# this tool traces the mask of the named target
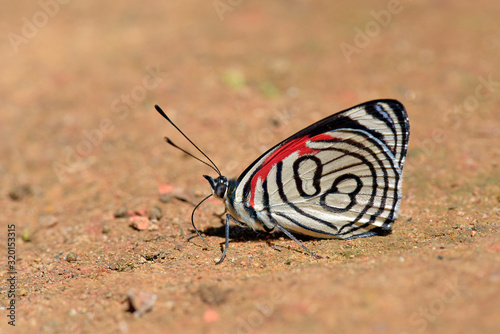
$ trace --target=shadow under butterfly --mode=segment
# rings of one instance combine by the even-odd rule
[[[195,206],[191,216],[191,222],[198,236],[208,245],[194,224],[194,213],[203,202],[212,196],[224,201],[226,207],[225,222],[225,246],[217,265],[224,260],[229,244],[229,226],[231,222],[267,232],[280,231],[293,240],[311,255],[318,257],[294,236],[292,232],[315,238],[334,238],[349,239],[389,234],[397,217],[402,196],[401,192],[403,169],[409,138],[409,120],[403,105],[395,100],[386,99],[370,101],[339,112],[321,120],[300,131],[271,148],[254,161],[237,179],[229,179],[222,175],[216,164],[172,122],[159,106],[155,105],[156,110],[178,130],[209,162],[204,161],[176,145],[170,139],[165,138],[169,144],[208,166],[219,175],[215,178],[203,175],[210,185],[212,193]]]

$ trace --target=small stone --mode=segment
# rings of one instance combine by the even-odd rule
[[[143,254],[141,255],[148,261],[154,261],[158,259],[165,259],[171,254],[164,251],[157,251],[155,252]]]
[[[173,248],[178,251],[182,251],[182,247],[183,249],[182,245],[178,244]]]
[[[25,242],[30,242],[32,239],[32,233],[28,230],[24,230],[21,234],[21,239]]]
[[[170,300],[169,300],[165,302],[165,306],[166,306],[168,310],[173,310],[175,306],[175,305],[174,301]]]
[[[19,290],[18,293],[19,296],[25,296],[27,293],[26,289],[23,288]]]
[[[198,289],[198,293],[202,301],[209,305],[219,305],[225,302],[229,291],[221,288],[216,285],[206,284],[202,284]]]
[[[174,197],[173,193],[175,189],[172,185],[166,184],[162,184],[158,186],[159,200],[164,203],[167,203],[171,201]]]
[[[206,310],[203,316],[204,321],[207,323],[212,323],[218,321],[220,318],[219,314],[213,309],[210,309]]]
[[[471,233],[471,237],[473,237],[478,233],[474,230],[472,230]]]
[[[163,203],[168,203],[175,199],[184,202],[196,205],[197,204],[193,202],[193,200],[192,196],[187,195],[183,189],[173,189],[172,191],[164,193],[159,193],[159,200]]]
[[[114,217],[117,218],[124,218],[128,216],[128,211],[126,207],[121,207],[117,209],[116,209],[114,213]]]
[[[278,245],[274,245],[272,246],[275,250],[280,251],[282,250],[282,247]]]
[[[162,211],[159,207],[155,206],[151,211],[149,215],[149,219],[151,220],[155,220],[159,221],[162,217],[163,215]]]
[[[129,290],[127,294],[127,298],[129,305],[129,311],[133,313],[137,317],[141,316],[152,309],[157,298],[155,294],[144,291],[137,291]]]
[[[107,225],[103,225],[102,228],[102,233],[106,234],[110,232],[111,230],[111,228]]]
[[[27,185],[21,185],[15,187],[8,193],[9,197],[13,200],[18,201],[22,200],[23,198],[33,194],[31,186]]]
[[[173,192],[175,190],[174,186],[167,184],[160,184],[158,188],[158,193],[161,194],[165,194]]]
[[[65,257],[65,260],[68,262],[76,262],[77,260],[77,254],[73,252],[69,252]]]
[[[159,201],[163,203],[169,203],[173,198],[172,194],[160,194],[159,197]]]
[[[139,216],[134,216],[129,218],[130,224],[130,226],[137,230],[141,231],[144,230],[148,229],[150,225],[150,222],[148,218],[147,217]]]
[[[62,259],[60,258],[64,258],[64,257],[63,253],[60,253],[58,254],[53,257],[53,261],[56,262],[60,260]]]

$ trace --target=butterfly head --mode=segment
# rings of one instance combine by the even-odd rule
[[[211,187],[213,195],[217,198],[221,199],[225,199],[228,190],[229,184],[229,183],[228,179],[224,176],[220,176],[215,179],[210,176],[206,175],[202,175],[209,183]]]

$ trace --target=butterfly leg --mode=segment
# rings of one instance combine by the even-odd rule
[[[287,236],[294,241],[299,245],[311,255],[316,258],[321,258],[321,256],[319,256],[313,252],[309,249],[294,236],[290,232],[279,225],[275,225],[275,229],[276,228],[282,232]]]
[[[238,220],[229,214],[226,214],[225,234],[225,247],[222,254],[221,258],[215,263],[218,264],[222,263],[226,255],[227,250],[229,245],[229,222],[230,220],[239,225],[240,226],[246,226],[244,223]]]
[[[221,258],[215,263],[218,264],[222,263],[225,258],[226,254],[229,244],[229,219],[234,220],[234,218],[229,214],[226,215],[225,234],[225,245]]]

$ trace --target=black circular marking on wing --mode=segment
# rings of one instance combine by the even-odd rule
[[[320,205],[324,208],[332,212],[339,213],[344,212],[350,210],[353,206],[357,204],[356,195],[359,193],[363,186],[363,182],[359,176],[350,173],[348,174],[344,174],[336,178],[332,185],[330,189],[323,193],[320,198]],[[344,208],[336,207],[331,206],[326,203],[326,196],[335,194],[340,194],[349,196],[350,201]],[[338,186],[341,183],[347,180],[353,179],[356,183],[356,188],[352,192],[348,193],[343,193],[339,191]]]
[[[298,191],[301,196],[307,198],[313,197],[319,194],[321,190],[320,184],[323,168],[322,162],[318,157],[314,156],[306,156],[308,155],[297,158],[293,165],[293,172],[294,178],[296,185]],[[303,181],[299,172],[300,164],[308,160],[313,161],[316,165],[312,182],[314,188],[314,192],[311,194],[306,193],[303,187]]]
[[[309,230],[329,234],[321,228],[317,229],[308,222],[299,218],[298,214],[338,231],[332,235],[350,238],[363,235],[379,228],[372,223],[380,222],[381,214],[386,218],[382,228],[390,229],[392,221],[396,218],[399,204],[401,200],[401,184],[402,170],[408,144],[409,126],[407,115],[403,106],[395,100],[378,100],[365,103],[330,116],[302,130],[270,149],[248,166],[238,179],[239,192],[234,196],[229,198],[229,204],[245,213],[252,220],[261,217],[263,221],[277,223],[276,217],[282,217],[303,230]],[[365,189],[363,187],[356,195],[350,194],[357,199],[354,205],[341,185],[336,186],[345,192],[332,194],[342,199],[337,205],[335,200],[326,197],[324,202],[331,206],[340,206],[342,210],[346,210],[346,203],[352,204],[351,210],[355,209],[353,216],[343,224],[337,221],[330,223],[325,215],[315,216],[293,201],[289,201],[283,187],[295,174],[288,164],[286,172],[282,174],[283,164],[276,164],[276,178],[273,182],[273,192],[269,194],[266,181],[262,185],[263,195],[261,199],[264,209],[259,216],[249,202],[253,191],[252,180],[262,167],[266,157],[280,149],[289,142],[306,135],[313,137],[318,134],[330,132],[334,134],[336,130],[349,131],[366,138],[353,140],[345,139],[340,141],[346,144],[351,144],[358,148],[353,150],[346,145],[328,148],[321,148],[321,151],[335,151],[359,160],[349,165],[340,165],[322,176],[338,172],[359,165],[366,165],[369,169],[366,175],[360,175],[364,187],[372,181],[364,181],[371,177],[374,183]],[[309,195],[318,189],[314,186],[306,187],[313,181],[303,176],[301,180]],[[294,211],[285,210],[274,197],[277,192],[282,202]],[[323,163],[323,173],[330,168],[326,165],[334,162],[339,157]],[[356,108],[360,109],[354,115],[349,112]],[[357,187],[354,183],[348,192]],[[324,191],[328,184],[320,186]],[[372,123],[376,123],[380,126],[372,127]],[[361,192],[364,198],[358,198]],[[321,189],[318,198],[322,195]]]
[[[283,166],[283,161],[279,161],[276,165],[276,181],[278,192],[282,201],[293,209],[300,214],[306,217],[317,221],[328,226],[336,231],[338,228],[329,222],[321,219],[310,214],[300,209],[296,205],[289,201],[284,191],[283,184],[282,172]]]
[[[389,178],[388,171],[391,170],[395,172],[396,184],[400,178],[393,160],[389,160],[387,154],[382,153],[385,146],[378,140],[372,137],[367,137],[370,145],[363,144],[358,141],[347,139],[342,142],[358,148],[358,152],[342,148],[332,147],[322,149],[322,151],[328,151],[330,150],[340,152],[347,156],[351,156],[358,159],[361,163],[369,168],[373,183],[371,190],[370,197],[364,207],[357,211],[358,215],[352,219],[339,226],[337,223],[333,223],[304,211],[292,202],[288,200],[283,188],[282,170],[283,166],[282,161],[277,164],[276,182],[278,193],[282,201],[299,214],[303,216],[325,225],[337,231],[336,235],[340,237],[349,234],[357,234],[368,226],[369,228],[385,208],[387,200]],[[368,211],[374,204],[374,200],[376,196],[380,198],[377,211],[369,214],[369,221],[363,224],[357,223]],[[344,170],[348,166],[340,166],[336,171]],[[389,162],[390,166],[389,168],[384,167],[384,161]],[[393,211],[397,201],[393,201],[391,208]],[[362,190],[357,190],[356,194],[352,194],[353,198]],[[381,175],[377,175],[376,170],[380,170]],[[312,230],[303,224],[304,229]],[[369,161],[367,157],[371,157],[374,161]],[[382,192],[377,195],[378,190]],[[327,163],[333,163],[334,160]],[[378,182],[381,177],[381,183]],[[356,201],[352,205],[356,205]]]

